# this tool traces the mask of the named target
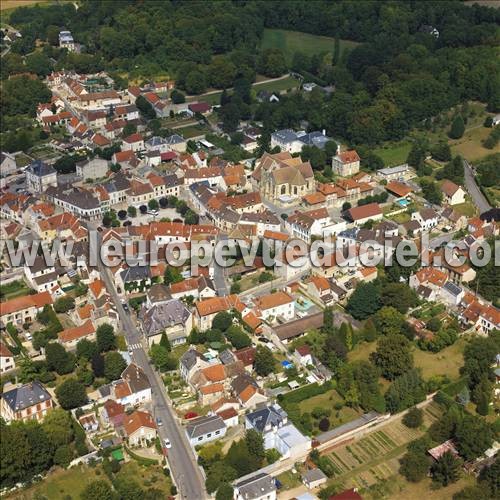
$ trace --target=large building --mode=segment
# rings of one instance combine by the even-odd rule
[[[303,162],[300,157],[294,157],[288,152],[273,154],[265,153],[258,161],[255,169],[252,175],[254,180],[259,184],[261,195],[268,200],[281,206],[294,205],[299,204],[303,196],[315,192],[315,181],[312,167],[309,162]]]
[[[34,381],[14,389],[4,392],[1,397],[1,405],[0,403],[1,416],[7,423],[16,420],[28,421],[26,420],[36,420],[41,421],[53,406],[52,398],[48,392],[39,381]]]
[[[53,167],[40,160],[36,160],[29,165],[25,170],[27,187],[30,192],[35,193],[42,193],[50,186],[57,187],[57,172]]]

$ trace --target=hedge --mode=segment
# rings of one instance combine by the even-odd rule
[[[289,392],[285,394],[279,394],[277,399],[285,403],[299,403],[302,401],[318,395],[323,394],[332,389],[334,385],[331,381],[327,381],[322,385],[320,385],[316,382],[308,385]]]

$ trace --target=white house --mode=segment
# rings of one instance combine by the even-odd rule
[[[17,168],[17,165],[14,157],[10,154],[5,152],[1,152],[0,157],[0,177],[7,176],[15,172]]]
[[[30,192],[35,193],[42,193],[50,186],[57,187],[57,172],[53,167],[40,160],[36,160],[29,165],[25,170],[27,187]]]
[[[332,157],[332,169],[335,174],[344,177],[353,175],[359,172],[360,166],[360,158],[358,154],[355,150],[349,150],[342,152],[338,153],[336,156]]]
[[[124,150],[131,150],[135,152],[145,150],[145,145],[144,140],[141,134],[135,133],[123,139],[122,148]]]
[[[15,368],[14,356],[6,345],[0,342],[0,373],[4,373]]]
[[[97,179],[105,177],[108,170],[108,163],[105,159],[95,158],[88,161],[78,162],[76,165],[76,174],[84,180],[89,179]]]
[[[186,434],[190,443],[193,447],[199,445],[221,438],[226,434],[227,428],[222,418],[218,415],[208,415],[191,420],[186,427]]]
[[[151,401],[152,398],[151,385],[148,378],[142,369],[134,363],[132,363],[122,372],[122,376],[120,380],[113,382],[111,391],[114,399],[124,406],[135,406]]]
[[[152,442],[156,438],[157,432],[157,427],[150,413],[143,411],[136,410],[132,414],[124,416],[123,427],[130,446],[142,446]]]
[[[295,314],[295,306],[294,299],[287,293],[280,291],[254,299],[254,303],[257,310],[255,314],[265,320],[271,318],[275,318],[280,317],[286,320],[292,320]]]
[[[465,193],[464,189],[451,181],[446,180],[441,184],[441,189],[443,193],[443,201],[445,204],[452,205],[460,204],[465,202]]]
[[[252,476],[239,480],[233,484],[234,488],[234,500],[276,500],[277,497],[276,492],[277,488],[275,480],[269,475],[263,472],[259,472]]]
[[[412,213],[411,220],[415,220],[419,223],[423,230],[427,231],[437,226],[439,221],[439,216],[433,209],[429,208],[424,208],[417,212]]]

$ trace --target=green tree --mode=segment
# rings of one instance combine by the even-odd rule
[[[457,444],[457,448],[461,456],[468,461],[475,459],[491,446],[493,439],[492,431],[488,423],[481,418],[471,415],[465,415],[461,421],[457,425],[455,433],[455,439]]]
[[[417,304],[417,297],[415,291],[409,287],[406,283],[387,283],[382,287],[381,294],[381,303],[386,306],[391,306],[397,309],[401,313],[405,314],[411,307],[415,307]]]
[[[222,479],[229,482],[232,481],[238,477],[236,470],[232,467],[221,461],[217,461],[211,465],[208,470],[205,485],[208,493],[213,493],[218,489],[221,484]]]
[[[430,465],[430,461],[426,454],[408,451],[400,460],[400,472],[409,482],[419,482],[427,476]]]
[[[407,338],[399,334],[397,335],[390,335],[380,338],[378,342],[376,351],[371,354],[370,358],[372,362],[381,369],[382,375],[387,379],[392,380],[398,376],[409,370],[413,367],[413,357],[411,351],[411,345]]]
[[[170,96],[174,104],[180,104],[185,102],[185,96],[183,93],[176,89],[173,89]]]
[[[57,313],[67,313],[69,310],[74,309],[75,305],[75,300],[73,297],[65,296],[67,297],[62,297],[56,300],[54,304],[54,311]]]
[[[24,428],[27,440],[31,449],[31,467],[33,474],[38,474],[44,472],[51,466],[53,458],[54,445],[49,439],[43,427],[36,421],[26,422]]]
[[[233,500],[234,496],[234,492],[233,488],[230,484],[226,482],[222,482],[218,488],[216,493],[215,500]]]
[[[450,147],[446,141],[442,140],[435,145],[431,148],[431,153],[433,158],[439,161],[447,161],[451,160],[451,151]]]
[[[96,340],[98,351],[102,353],[103,352],[115,349],[116,347],[116,337],[112,325],[106,323],[99,326],[96,331]]]
[[[407,159],[407,164],[417,169],[421,168],[424,162],[425,158],[425,151],[420,144],[414,143],[412,147],[408,154]]]
[[[381,307],[380,293],[377,287],[372,283],[361,283],[355,290],[349,299],[346,308],[349,313],[356,319],[361,320],[367,318],[376,312]]]
[[[62,445],[56,449],[54,455],[53,459],[55,464],[65,468],[68,467],[73,457],[73,453],[71,447],[67,445]]]
[[[125,137],[127,137],[137,132],[137,127],[135,124],[131,123],[127,123],[123,128],[122,132],[122,136]]]
[[[46,361],[48,369],[55,371],[60,375],[70,373],[74,370],[75,364],[75,359],[74,355],[66,351],[62,345],[57,343],[52,342],[47,344],[45,349]]]
[[[152,105],[141,95],[139,95],[136,100],[135,103],[141,114],[146,120],[150,120],[156,118],[156,113]]]
[[[247,448],[250,454],[260,460],[264,460],[265,454],[263,437],[260,433],[253,429],[248,429],[245,434],[245,440]]]
[[[70,413],[60,408],[55,408],[48,412],[44,420],[42,426],[44,431],[46,434],[49,441],[54,448],[71,443],[74,438],[73,420]]]
[[[164,282],[167,286],[168,285],[176,283],[183,281],[183,277],[182,277],[180,269],[178,267],[168,266],[167,267],[164,276]]]
[[[77,342],[76,349],[76,356],[79,358],[83,358],[88,361],[90,361],[94,355],[98,352],[98,350],[96,342],[90,341],[86,339],[83,339]]]
[[[447,451],[432,465],[431,470],[433,481],[444,487],[457,481],[460,476],[461,461],[454,456],[450,451]]]
[[[453,139],[458,139],[462,137],[465,131],[465,124],[463,119],[461,115],[459,113],[454,119],[451,125],[451,127],[448,133],[449,137]]]
[[[422,178],[421,183],[422,193],[425,199],[429,202],[433,204],[440,204],[442,200],[442,193],[436,182],[423,179]]]
[[[120,378],[121,374],[125,369],[127,365],[121,354],[115,351],[106,353],[104,360],[104,374],[107,380],[110,381],[116,380]]]
[[[69,378],[56,387],[55,393],[59,403],[64,410],[72,409],[83,405],[87,400],[85,386],[75,378]]]
[[[255,362],[255,370],[258,375],[262,376],[266,376],[275,371],[276,361],[273,355],[271,350],[266,346],[258,345],[256,349]]]
[[[212,328],[224,332],[229,329],[232,324],[232,314],[226,311],[223,311],[216,314],[212,322]]]
[[[384,335],[394,335],[402,333],[402,329],[406,323],[405,316],[394,307],[390,306],[384,306],[374,314],[373,318],[374,324],[378,333]]]
[[[273,48],[263,50],[259,58],[258,65],[258,69],[259,73],[272,78],[280,76],[287,71],[287,67],[285,59],[283,52],[279,49]]]
[[[152,199],[148,201],[148,208],[151,210],[157,210],[159,209],[159,205],[157,200],[156,199]]]
[[[177,362],[175,358],[171,356],[169,352],[166,348],[159,344],[153,344],[150,350],[150,356],[153,363],[160,371],[169,371],[175,369],[177,366]]]
[[[161,336],[159,344],[169,352],[171,351],[171,345],[167,336],[165,332],[163,332]]]
[[[129,217],[136,217],[137,213],[137,209],[133,206],[129,206],[127,209],[127,214],[128,212]]]
[[[231,343],[235,349],[241,349],[245,347],[249,347],[252,343],[250,338],[239,326],[235,325],[231,325],[228,329],[225,334],[227,338]]]
[[[404,415],[403,420],[404,425],[410,428],[417,428],[421,426],[423,422],[423,411],[417,407],[413,407]]]

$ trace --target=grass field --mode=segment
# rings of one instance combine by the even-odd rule
[[[426,380],[434,376],[441,375],[446,375],[452,380],[459,378],[459,370],[463,363],[463,351],[467,342],[464,338],[460,338],[452,345],[444,349],[438,353],[433,353],[414,348],[413,353],[415,367],[421,368],[423,378]],[[349,361],[368,360],[370,355],[376,348],[377,341],[373,342],[359,344],[348,356]]]
[[[449,142],[453,155],[459,154],[470,161],[474,161],[482,158],[488,155],[500,152],[500,143],[494,149],[487,149],[482,146],[482,141],[486,139],[490,133],[492,129],[480,126],[466,131],[463,137],[457,140],[450,140]]]
[[[334,48],[334,38],[309,34],[305,33],[278,29],[265,29],[261,43],[261,48],[278,48],[283,51],[288,62],[290,63],[295,52],[301,52],[307,55],[317,54],[323,52],[333,52]],[[358,43],[346,40],[341,40],[340,45],[341,53],[346,49],[353,49]]]
[[[176,133],[181,134],[184,138],[189,139],[195,137],[201,136],[211,132],[210,128],[206,126],[194,125],[175,129]]]
[[[0,3],[0,11],[6,11],[4,10],[14,9],[18,7],[24,6],[28,6],[32,5],[45,3],[49,1],[50,0],[2,0]]]
[[[383,160],[386,167],[396,166],[405,163],[409,152],[411,148],[411,143],[407,141],[402,141],[395,143],[389,143],[373,150],[373,153],[379,156]]]
[[[0,285],[0,301],[5,301],[13,299],[19,297],[27,295],[30,293],[30,288],[21,280],[15,281],[4,285]]]
[[[107,480],[105,475],[102,472],[98,477],[96,473],[97,469],[84,466],[79,466],[67,470],[59,469],[49,475],[46,479],[26,490],[20,491],[7,498],[12,498],[26,500],[34,498],[49,498],[52,500],[62,500],[69,495],[73,498],[78,498],[88,483],[98,479]]]
[[[258,82],[253,84],[253,88],[256,94],[261,91],[276,92],[286,91],[285,90],[297,88],[299,84],[298,80],[290,76],[282,79],[272,81]]]

